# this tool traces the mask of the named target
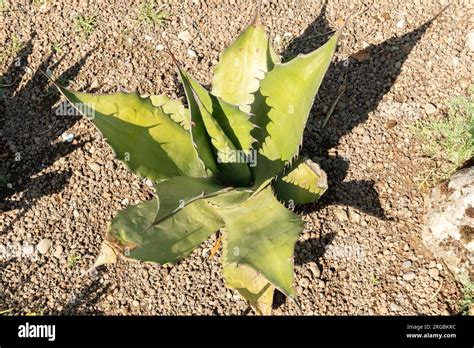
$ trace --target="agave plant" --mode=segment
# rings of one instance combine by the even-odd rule
[[[164,95],[141,96],[137,93],[91,94],[76,92],[57,85],[69,102],[76,106],[86,105],[93,113],[92,121],[105,137],[119,159],[133,172],[155,182],[156,198],[119,211],[109,227],[98,263],[115,261],[115,255],[160,264],[177,263],[217,231],[222,244],[223,276],[228,287],[236,289],[258,313],[270,314],[275,287],[290,298],[295,297],[293,263],[295,243],[304,226],[301,217],[287,208],[317,200],[327,188],[325,173],[309,159],[298,157],[306,122],[316,94],[335,51],[340,30],[319,49],[282,64],[273,49],[258,14],[244,31],[223,53],[215,69],[210,92],[205,89],[174,60],[185,91],[187,107],[179,100],[173,100]]]

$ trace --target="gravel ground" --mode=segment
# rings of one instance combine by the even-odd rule
[[[127,172],[88,120],[74,117],[55,117],[54,110],[61,99],[38,70],[49,68],[73,89],[104,92],[135,89],[144,94],[165,93],[177,98],[184,95],[170,60],[162,51],[161,32],[166,31],[172,50],[187,70],[201,82],[208,85],[219,54],[240,32],[251,17],[252,9],[241,0],[168,2],[169,20],[162,26],[148,26],[139,19],[139,2],[123,1],[45,1],[6,1],[1,21],[1,43],[5,50],[0,67],[4,85],[0,111],[0,175],[10,175],[9,185],[1,190],[0,239],[4,256],[0,261],[0,310],[10,310],[10,314],[226,314],[249,314],[246,303],[223,285],[218,257],[208,258],[214,237],[175,267],[123,261],[100,267],[95,275],[87,274],[98,252],[107,225],[118,209],[151,197],[150,184]],[[427,0],[388,0],[380,3],[368,1],[359,2],[364,12],[350,22],[318,97],[307,127],[303,151],[327,171],[331,187],[320,202],[300,208],[307,226],[296,247],[296,285],[300,308],[277,293],[274,305],[276,315],[357,315],[457,314],[460,291],[446,270],[422,245],[420,238],[426,192],[418,189],[417,174],[430,163],[421,156],[420,147],[409,133],[410,123],[428,114],[443,113],[448,97],[463,94],[472,77],[472,54],[466,41],[469,25],[468,1],[453,4],[438,19],[428,22],[447,2]],[[332,0],[325,6],[322,1],[268,1],[263,1],[263,18],[278,53],[287,58],[318,47],[352,10],[349,5],[358,1]],[[90,15],[97,13],[97,27],[90,36],[74,32],[73,19],[77,14]],[[325,128],[321,128],[324,116],[342,87],[347,88]],[[13,52],[14,41],[26,43],[20,51]]]

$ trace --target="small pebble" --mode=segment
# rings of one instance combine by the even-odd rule
[[[24,244],[22,250],[23,250],[23,254],[27,256],[32,255],[34,252],[34,246],[29,244]]]
[[[145,181],[145,185],[149,187],[153,187],[153,181],[149,180],[151,179],[146,179]]]
[[[300,285],[304,288],[308,287],[310,283],[309,279],[307,278],[302,278],[300,282]]]
[[[98,79],[94,79],[90,86],[90,89],[97,89],[101,86],[100,85],[98,81]]]
[[[400,29],[404,27],[405,25],[405,21],[406,20],[402,19],[400,20],[396,23],[396,27],[400,28]]]
[[[53,254],[54,257],[59,258],[61,257],[63,251],[63,247],[61,245],[57,245]]]
[[[184,31],[179,33],[178,36],[179,39],[187,43],[191,42],[192,41],[192,37],[188,30],[186,30]]]
[[[411,267],[412,263],[410,260],[406,260],[408,261],[404,261],[402,265],[402,268],[407,269],[409,269]]]
[[[347,220],[348,216],[347,217],[347,212],[341,208],[337,208],[334,213],[337,219],[342,222]]]
[[[427,115],[431,115],[435,113],[436,113],[437,109],[435,105],[431,103],[426,103],[428,104],[425,104],[424,108]]]
[[[428,272],[431,277],[435,279],[438,279],[439,277],[440,272],[439,271],[437,268],[431,268]]]
[[[42,239],[37,245],[36,247],[39,253],[43,254],[43,255],[47,253],[51,247],[52,245],[52,241],[49,239]]]
[[[65,133],[62,134],[62,138],[64,142],[68,142],[69,143],[73,141],[74,137],[74,135],[70,133],[65,132]]]
[[[402,310],[401,309],[401,307],[395,303],[391,303],[390,306],[390,310],[394,312]]]
[[[414,272],[408,272],[404,274],[403,275],[403,279],[406,281],[413,281],[411,280],[415,279],[416,275]]]
[[[349,210],[349,217],[350,221],[357,224],[360,223],[361,217],[357,212],[351,210],[350,212]]]
[[[94,173],[99,173],[100,171],[100,165],[94,162],[90,162],[92,163],[88,163],[88,165]]]
[[[320,274],[320,270],[316,263],[314,262],[310,262],[309,267],[309,268],[311,272],[315,278],[319,278]]]

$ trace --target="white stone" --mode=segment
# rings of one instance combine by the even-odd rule
[[[274,39],[274,43],[277,47],[280,43],[281,41],[281,36],[278,34],[277,34]]]
[[[154,182],[149,179],[146,179],[145,181],[145,185],[149,187],[153,187],[154,184],[152,183]]]
[[[356,224],[360,223],[361,219],[361,215],[356,212],[351,210],[350,209],[349,214],[350,221]]]
[[[23,245],[22,250],[24,255],[28,256],[33,254],[34,252],[34,246],[26,243],[26,244]]]
[[[347,212],[341,208],[336,208],[335,212],[334,213],[337,219],[342,222],[347,220],[348,216],[347,217]]]
[[[434,254],[436,258],[442,260],[454,276],[463,284],[467,284],[473,281],[469,272],[474,264],[474,242],[471,231],[474,227],[473,209],[474,205],[474,166],[462,169],[453,175],[448,182],[434,188],[426,201],[427,212],[426,223],[423,229],[422,236],[423,244]],[[437,264],[435,268],[439,271]]]
[[[63,247],[61,245],[57,245],[53,254],[54,257],[59,258],[60,258],[60,255],[61,257],[63,251]]]
[[[65,132],[62,134],[62,138],[64,142],[68,142],[69,143],[73,141],[74,137],[74,135],[70,133]]]
[[[179,33],[178,36],[179,39],[187,43],[191,42],[192,40],[192,35],[188,32],[190,31],[186,30],[184,31]]]
[[[191,58],[196,58],[197,56],[196,52],[191,49],[188,49],[187,52],[188,56],[193,57]]]
[[[404,274],[403,275],[403,279],[406,281],[413,281],[411,280],[415,279],[416,275],[414,272],[408,272]]]
[[[396,23],[396,27],[400,28],[400,29],[404,28],[405,24],[405,19],[401,19]]]
[[[37,245],[36,247],[39,252],[44,255],[45,254],[48,252],[52,245],[52,241],[49,239],[42,239]]]
[[[100,165],[94,162],[92,162],[88,163],[88,164],[92,171],[96,173],[100,172]]]
[[[428,104],[425,104],[424,108],[427,115],[431,115],[435,113],[436,113],[437,109],[435,105],[431,103],[426,103]]]
[[[404,262],[403,261],[402,268],[407,269],[409,269],[411,267],[412,263],[410,260],[408,260]]]
[[[390,310],[394,312],[397,311],[401,310],[401,307],[398,305],[394,303],[391,303],[390,306]]]
[[[437,268],[433,268],[428,271],[428,272],[431,277],[435,279],[437,279],[438,278],[440,273],[438,269]]]

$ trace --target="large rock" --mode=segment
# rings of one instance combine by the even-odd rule
[[[474,248],[474,165],[461,170],[454,174],[449,181],[442,184],[433,189],[426,202],[427,206],[427,213],[426,224],[422,234],[423,242],[438,258],[442,260],[457,279],[462,283],[466,285],[469,281],[473,282]]]

